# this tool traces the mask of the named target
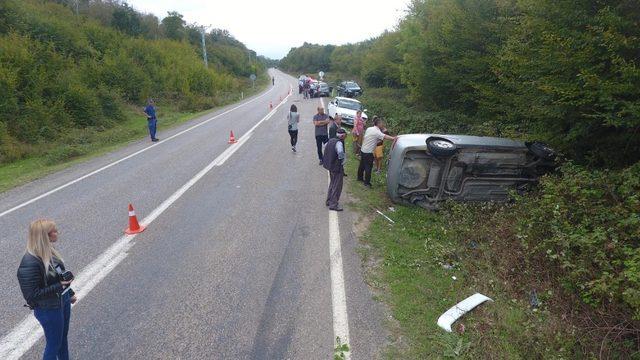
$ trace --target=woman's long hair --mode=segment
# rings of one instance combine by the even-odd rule
[[[52,220],[39,219],[41,220],[36,220],[31,223],[29,229],[29,236],[27,244],[27,252],[32,255],[37,257],[43,261],[46,275],[53,257],[61,261],[62,261],[60,253],[55,249],[50,241],[49,233],[56,228],[56,224]]]
[[[295,104],[292,104],[290,108],[290,112],[297,112],[297,108]]]

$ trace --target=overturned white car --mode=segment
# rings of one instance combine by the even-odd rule
[[[387,192],[394,202],[416,204],[429,209],[435,209],[438,202],[448,199],[464,201],[508,201],[510,191],[524,191],[543,174],[552,170],[554,166],[555,152],[539,142],[529,143],[502,138],[459,135],[409,134],[399,136],[393,144],[389,157],[387,177]]]

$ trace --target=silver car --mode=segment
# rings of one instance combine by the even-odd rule
[[[419,205],[428,209],[436,209],[439,202],[448,199],[463,201],[508,201],[510,191],[524,191],[543,174],[554,169],[555,152],[545,145],[537,142],[529,143],[502,138],[457,135],[409,134],[400,136],[394,141],[389,157],[387,179],[387,191],[393,202]]]

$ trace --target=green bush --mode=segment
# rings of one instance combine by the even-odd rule
[[[125,108],[128,103],[140,108],[148,97],[160,99],[163,106],[176,106],[185,111],[203,110],[228,99],[230,93],[237,94],[242,83],[236,77],[252,71],[263,71],[262,65],[250,61],[250,51],[241,43],[223,31],[213,31],[208,37],[208,46],[216,59],[225,59],[219,66],[203,67],[198,36],[197,43],[170,40],[159,35],[135,37],[130,35],[154,30],[142,27],[143,16],[126,5],[115,2],[91,2],[86,4],[87,16],[75,16],[70,8],[53,1],[21,0],[0,1],[0,120],[3,124],[2,133],[2,162],[12,161],[30,154],[38,154],[36,147],[48,148],[47,144],[62,141],[67,133],[80,134],[74,130],[98,131],[111,127],[125,119]],[[77,149],[66,148],[58,154],[49,155],[52,163],[77,155]]]
[[[522,208],[519,212],[523,217],[517,220],[519,231],[518,236],[534,256],[543,257],[557,268],[559,279],[566,288],[579,294],[583,301],[594,306],[612,305],[616,308],[628,309],[635,319],[640,319],[640,222],[640,162],[622,171],[591,170],[569,163],[561,167],[562,177],[545,177],[540,184],[540,196],[524,198],[520,200]]]
[[[53,165],[67,161],[71,159],[85,154],[86,150],[82,147],[78,145],[64,145],[66,146],[59,147],[51,151],[49,151],[45,157],[45,162],[49,165]]]

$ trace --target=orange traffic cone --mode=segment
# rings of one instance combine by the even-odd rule
[[[130,203],[128,207],[129,217],[129,226],[126,230],[125,228],[125,233],[130,235],[132,234],[136,234],[144,231],[146,227],[144,226],[139,225],[135,212],[131,204]]]
[[[233,144],[237,143],[237,139],[236,141],[233,131],[230,131],[230,137],[228,142],[229,144]]]

